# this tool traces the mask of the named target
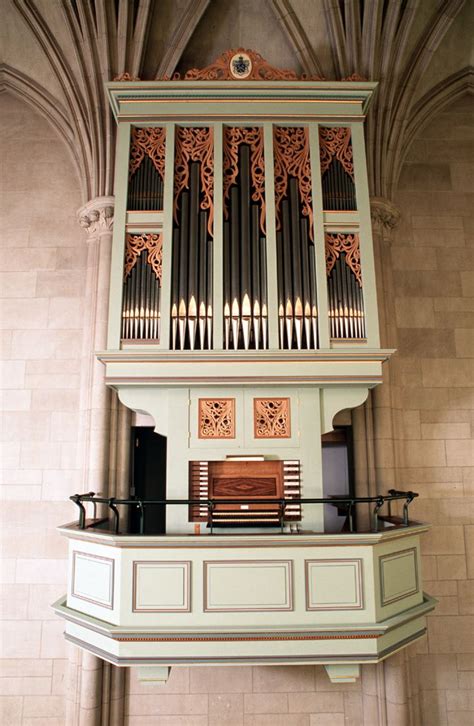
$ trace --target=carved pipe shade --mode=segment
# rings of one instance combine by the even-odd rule
[[[236,182],[239,172],[239,146],[246,143],[250,148],[250,162],[252,189],[252,200],[260,205],[260,225],[261,231],[265,236],[265,176],[264,153],[264,141],[263,128],[226,127],[224,134],[224,155],[223,170],[224,180],[223,187],[224,209],[224,216],[228,220],[230,189]]]
[[[148,252],[148,263],[152,268],[156,277],[161,283],[162,277],[162,256],[163,252],[162,237],[162,233],[158,234],[144,234],[140,235],[132,234],[128,234],[126,240],[126,247],[124,273],[124,279],[126,279],[135,265],[142,251],[145,250]]]
[[[214,180],[214,140],[213,129],[208,127],[193,128],[189,127],[177,127],[176,132],[176,145],[174,191],[174,217],[176,224],[178,220],[178,210],[179,198],[182,191],[189,188],[190,161],[200,162],[200,181],[202,193],[200,204],[200,209],[209,210],[208,225],[208,234],[213,237],[213,228],[214,206],[213,202]]]
[[[284,398],[278,399],[270,398],[254,398],[254,435],[256,439],[281,438],[291,438],[291,432],[290,398]]]
[[[228,398],[212,399],[204,398],[199,400],[198,412],[199,420],[199,438],[204,439],[230,439],[235,438],[235,398]]]
[[[320,154],[321,174],[324,174],[335,159],[339,161],[348,175],[354,180],[353,157],[350,128],[340,127],[319,127]]]
[[[142,128],[133,127],[131,137],[130,159],[129,166],[129,178],[131,178],[140,166],[145,156],[149,157],[160,176],[162,181],[164,180],[165,158],[166,129],[158,127]]]
[[[345,261],[353,273],[360,287],[362,287],[362,279],[360,257],[359,235],[342,233],[334,234],[328,233],[325,238],[326,246],[326,264],[327,276],[329,276],[335,264],[341,253],[345,252]]]

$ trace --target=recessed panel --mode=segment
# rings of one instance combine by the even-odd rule
[[[178,562],[164,562],[155,561],[151,562],[133,562],[133,603],[132,608],[133,612],[186,612],[190,610],[190,571],[191,565],[190,561]]]
[[[232,612],[292,610],[292,563],[288,561],[229,561],[225,562],[204,562],[204,612],[215,611],[228,611]]]
[[[416,552],[415,547],[392,554],[380,557],[379,561],[380,571],[381,593],[382,606],[386,605],[401,599],[417,593],[419,589],[418,570],[417,565]]]
[[[85,553],[73,551],[73,566],[71,596],[111,609],[113,608],[114,568],[114,561],[109,558],[101,557]]]
[[[306,582],[306,610],[335,610],[363,609],[362,562],[359,558],[352,560],[305,560]]]

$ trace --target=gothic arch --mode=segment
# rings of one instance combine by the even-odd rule
[[[69,153],[83,193],[85,193],[83,186],[85,170],[78,153],[74,132],[65,110],[51,94],[41,85],[30,77],[10,66],[3,64],[0,68],[0,93],[10,93],[31,107],[50,123],[64,143]]]

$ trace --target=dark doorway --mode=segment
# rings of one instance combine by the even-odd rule
[[[323,493],[323,497],[334,496],[354,496],[354,474],[352,432],[351,426],[342,426],[322,436]],[[324,521],[326,532],[336,532],[341,531],[346,523],[346,518],[338,513],[337,506],[325,505]],[[354,525],[356,528],[355,514],[354,510]]]
[[[159,435],[150,427],[132,427],[131,454],[131,461],[132,483],[130,494],[138,499],[149,500],[166,500],[166,471],[167,441],[166,437]],[[161,506],[146,506],[145,513],[144,534],[166,534],[166,508]],[[130,527],[131,533],[138,533],[140,524],[139,508],[131,508]]]

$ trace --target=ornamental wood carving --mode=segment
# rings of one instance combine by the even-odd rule
[[[327,233],[325,240],[326,264],[327,276],[329,277],[336,261],[343,251],[345,254],[345,261],[358,281],[360,287],[362,287],[362,281],[360,257],[359,234],[335,233]]]
[[[235,398],[221,398],[219,399],[199,399],[198,413],[199,421],[198,426],[199,438],[204,439],[220,439],[235,438]]]
[[[291,438],[290,398],[285,398],[275,399],[269,398],[254,398],[254,434],[255,438]]]
[[[129,178],[130,180],[141,164],[146,154],[150,158],[155,168],[164,182],[165,155],[166,129],[159,127],[143,128],[133,127],[132,130],[130,155],[129,170]]]
[[[214,212],[213,197],[214,175],[214,156],[213,129],[205,127],[192,128],[188,127],[176,127],[176,147],[174,189],[174,220],[178,224],[179,197],[183,189],[189,189],[190,161],[200,162],[200,178],[201,196],[200,209],[209,210],[208,221],[208,233],[213,238],[213,218]]]
[[[250,148],[250,168],[252,188],[252,200],[260,204],[260,225],[261,231],[265,236],[265,216],[266,212],[265,203],[264,137],[262,128],[224,127],[223,156],[223,185],[224,215],[227,220],[229,214],[228,207],[231,186],[236,183],[239,172],[238,164],[239,146],[243,144],[248,144]]]
[[[302,210],[302,214],[308,218],[310,239],[313,239],[313,218],[311,172],[309,144],[309,133],[307,128],[289,127],[274,127],[274,159],[275,183],[276,229],[281,229],[281,203],[288,193],[288,176],[297,178],[300,199]]]
[[[152,268],[156,277],[159,281],[161,286],[162,274],[162,233],[158,234],[144,234],[140,235],[132,234],[128,234],[126,240],[125,262],[124,271],[124,279],[127,278],[135,265],[142,251],[146,250],[148,254],[148,263]]]
[[[184,80],[288,80],[292,81],[301,79],[308,80],[306,76],[299,76],[293,71],[279,69],[269,64],[259,53],[248,49],[239,48],[226,51],[211,64],[203,69],[189,69],[184,76]],[[177,72],[172,78],[177,81],[182,77]],[[314,77],[310,80],[320,80],[319,77]]]
[[[113,78],[114,83],[115,82],[119,81],[120,82],[133,82],[140,81],[140,77],[134,76],[127,72],[123,73],[118,75]]]
[[[353,154],[351,140],[351,130],[347,127],[319,127],[319,134],[321,174],[325,173],[335,158],[339,161],[346,172],[354,181],[353,160]]]

